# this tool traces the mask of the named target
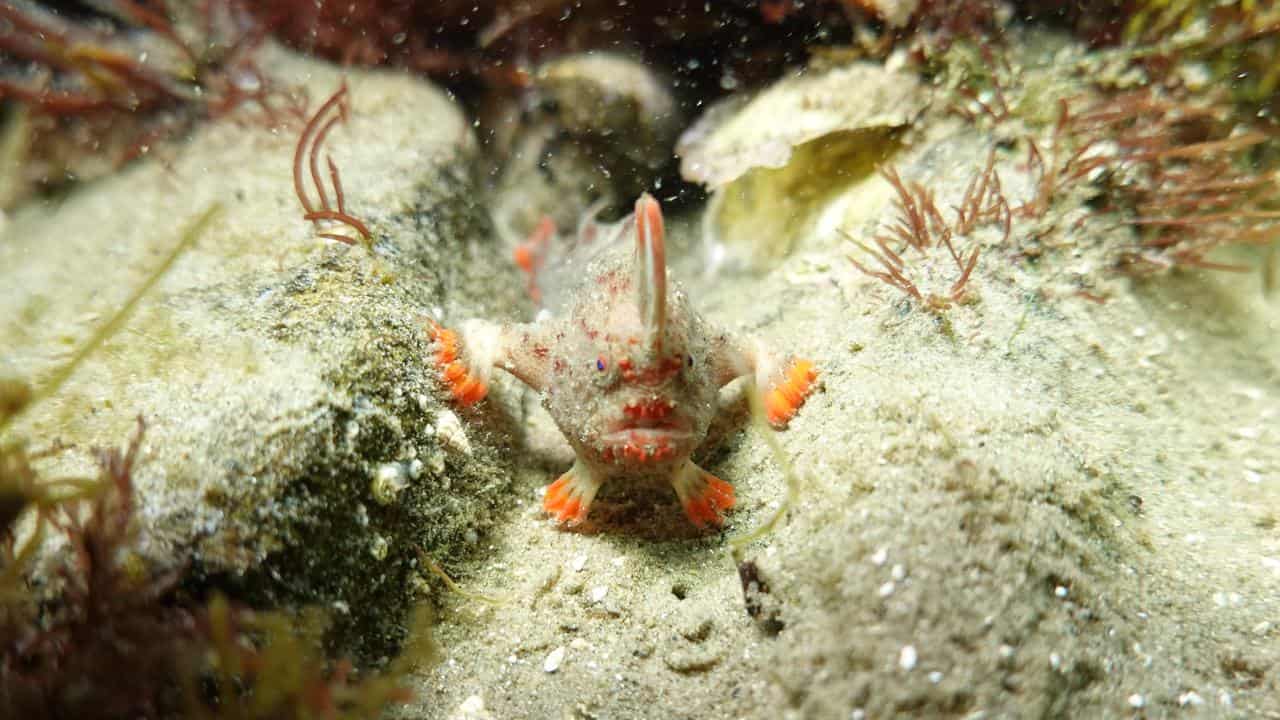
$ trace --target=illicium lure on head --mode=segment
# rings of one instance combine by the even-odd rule
[[[636,203],[635,212],[610,230],[585,224],[578,245],[593,252],[575,273],[580,283],[570,290],[560,315],[533,323],[501,324],[479,320],[466,321],[455,331],[431,322],[428,329],[440,375],[456,402],[468,406],[486,396],[492,367],[502,368],[544,396],[543,403],[575,451],[575,464],[545,491],[544,509],[562,523],[574,524],[584,519],[599,488],[609,479],[669,478],[688,518],[698,526],[718,526],[735,501],[733,487],[696,466],[689,456],[703,442],[716,411],[719,388],[747,374],[762,392],[770,424],[783,428],[813,391],[818,372],[810,361],[779,357],[757,342],[711,328],[689,305],[683,290],[668,287],[662,212],[657,201],[646,193]]]

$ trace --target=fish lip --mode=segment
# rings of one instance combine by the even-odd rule
[[[621,446],[636,442],[642,443],[664,441],[670,443],[680,443],[690,440],[693,435],[692,431],[686,428],[672,425],[647,427],[638,425],[632,426],[621,427],[602,436],[604,443],[613,446]]]

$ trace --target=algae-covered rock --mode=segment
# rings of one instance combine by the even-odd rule
[[[463,551],[484,530],[506,484],[506,461],[482,433],[486,420],[467,424],[468,447],[441,443],[442,408],[427,364],[423,317],[440,312],[499,314],[521,302],[520,283],[476,259],[490,255],[491,229],[471,176],[474,146],[464,116],[442,91],[404,76],[358,73],[350,75],[350,124],[333,129],[326,146],[342,173],[346,207],[373,230],[372,251],[321,239],[301,217],[290,174],[298,126],[280,129],[232,119],[205,127],[187,142],[54,202],[14,212],[0,238],[0,306],[18,309],[0,320],[0,373],[38,381],[110,315],[177,242],[185,226],[215,204],[222,211],[142,302],[126,325],[83,365],[57,395],[39,405],[14,431],[30,438],[73,444],[49,464],[48,474],[90,474],[89,448],[116,444],[140,414],[149,425],[138,477],[141,552],[160,567],[187,566],[193,580],[237,587],[249,598],[324,604],[337,611],[336,640],[373,658],[391,648],[403,631],[403,612],[414,599],[420,551],[439,560]],[[334,69],[273,53],[271,63],[282,83],[304,81],[312,98],[324,98],[340,85]]]

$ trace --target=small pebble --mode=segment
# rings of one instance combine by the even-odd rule
[[[887,548],[881,548],[876,550],[870,558],[872,565],[881,566],[887,561]]]
[[[1061,599],[1067,597],[1068,593],[1068,589],[1064,586],[1058,585],[1060,586],[1056,586],[1054,592],[1055,596]]]
[[[879,587],[878,593],[880,598],[886,598],[893,594],[896,588],[894,581],[887,581]]]
[[[918,659],[918,655],[915,647],[911,645],[907,645],[902,648],[899,655],[898,663],[900,668],[905,671],[909,671],[913,670],[917,663]]]
[[[1135,693],[1129,696],[1127,699],[1129,706],[1135,709],[1139,709],[1145,706],[1145,698],[1140,694]]]
[[[559,668],[564,659],[567,649],[563,646],[559,646],[550,652],[544,661],[543,666],[544,671],[548,673],[555,673]]]
[[[590,595],[591,601],[595,603],[599,603],[603,601],[607,594],[608,590],[608,586],[599,586],[592,588]]]
[[[449,716],[449,720],[493,720],[493,716],[486,708],[482,698],[478,695],[472,695],[465,699],[461,705]]]
[[[371,541],[369,550],[374,559],[378,561],[383,561],[387,557],[389,549],[389,544],[387,540],[380,535],[375,535]]]
[[[1179,694],[1177,701],[1179,706],[1199,706],[1203,704],[1204,700],[1199,694],[1192,690]]]
[[[571,563],[572,570],[576,572],[581,572],[585,568],[587,561],[587,554],[580,554],[575,556]]]
[[[943,680],[944,676],[942,672],[938,671],[932,671],[927,676],[929,681],[934,684],[938,684]]]
[[[906,575],[905,567],[901,564],[895,564],[891,570],[891,576],[893,580],[900,581],[904,579]]]

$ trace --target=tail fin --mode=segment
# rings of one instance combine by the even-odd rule
[[[646,192],[636,201],[635,213],[637,245],[636,262],[636,279],[640,314],[645,333],[644,344],[646,350],[658,352],[665,333],[667,289],[666,275],[664,226],[661,209],[656,199]]]

